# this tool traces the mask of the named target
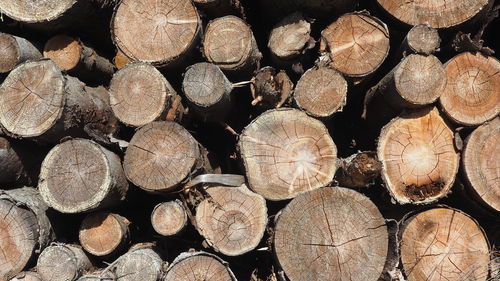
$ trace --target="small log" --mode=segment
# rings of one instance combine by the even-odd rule
[[[85,251],[95,256],[102,257],[113,255],[124,248],[130,240],[130,235],[128,226],[130,223],[127,219],[117,214],[105,212],[99,212],[87,215],[81,223],[79,233],[79,240],[81,245]]]
[[[186,211],[183,206],[181,201],[175,200],[176,201],[171,201],[160,203],[156,205],[152,212],[151,217],[151,223],[155,231],[161,235],[166,236],[170,236],[175,235],[179,233],[184,229],[187,224],[188,219]]]
[[[415,111],[406,113],[394,119],[382,129],[378,142],[378,157],[382,164],[382,178],[392,197],[400,204],[413,203],[431,203],[447,195],[454,182],[458,168],[459,156],[454,145],[454,134],[441,117],[438,110],[434,107],[430,107]]]
[[[20,183],[29,183],[28,171],[27,171],[19,154],[16,149],[13,148],[8,139],[0,137],[0,185],[14,185]]]
[[[119,3],[114,12],[111,24],[111,30],[112,38],[119,51],[133,61],[138,60],[151,63],[156,66],[174,67],[182,63],[195,49],[198,40],[201,27],[201,22],[197,11],[191,0],[169,0],[165,1],[147,0],[124,0]]]
[[[163,262],[161,258],[153,249],[146,247],[139,247],[131,250],[130,251],[118,258],[115,264],[112,268],[119,281],[155,281],[159,280],[162,274]]]
[[[44,57],[51,58],[61,70],[66,71],[70,74],[74,75],[85,81],[98,82],[108,82],[114,72],[114,65],[105,58],[101,56],[93,49],[83,44],[78,38],[74,38],[66,35],[56,35],[48,40],[44,47],[43,53]]]
[[[199,144],[186,129],[174,122],[160,122],[156,121],[144,126],[135,133],[126,151],[124,159],[124,169],[128,179],[133,183],[146,191],[155,192],[169,192],[173,190],[189,179],[193,174],[197,172],[203,164],[200,162],[202,158]]]
[[[28,138],[35,138],[48,142],[56,142],[65,136],[90,136],[102,142],[106,142],[110,133],[116,131],[116,121],[109,106],[109,99],[107,91],[102,87],[94,88],[88,87],[76,78],[69,76],[64,76],[54,62],[48,59],[25,62],[12,70],[0,87],[0,122],[6,133],[15,137]]]
[[[403,23],[410,25],[415,25],[425,23],[429,24],[432,28],[447,28],[455,26],[469,20],[486,8],[489,4],[489,0],[457,0],[445,4],[440,0],[425,1],[425,3],[421,1],[413,1],[402,4],[396,0],[377,0],[378,4],[391,15]]]
[[[290,98],[293,91],[294,85],[285,71],[278,71],[274,68],[270,66],[267,66],[256,71],[254,76],[251,81],[250,88],[253,99],[252,105],[258,105],[265,108],[278,108],[287,103]]]
[[[267,111],[252,121],[242,132],[238,145],[240,154],[244,164],[249,185],[251,189],[269,200],[283,200],[293,198],[297,195],[326,185],[331,182],[335,174],[337,149],[326,128],[320,121],[308,116],[300,110],[283,108]]]
[[[383,63],[389,52],[389,31],[386,25],[378,19],[365,13],[350,13],[340,17],[321,32],[320,52],[331,60],[330,65],[344,74],[350,77],[364,77],[374,72]]]
[[[38,188],[45,202],[51,207],[63,213],[75,213],[86,212],[113,206],[124,200],[129,186],[122,168],[120,158],[114,153],[106,149],[93,141],[84,139],[72,139],[55,146],[48,154],[42,163]]]
[[[212,254],[204,252],[186,252],[180,254],[170,265],[162,281],[190,281],[194,280],[215,281],[237,281],[237,280],[227,263],[218,257]]]
[[[389,235],[385,220],[374,203],[362,194],[350,189],[335,187],[325,187],[298,196],[287,205],[279,216],[276,225],[274,236],[274,250],[279,264],[290,280],[303,281],[315,280],[320,281],[355,280],[374,281],[381,277],[388,254]]]
[[[199,232],[206,240],[209,245],[217,251],[228,256],[236,256],[244,254],[256,248],[262,239],[267,225],[267,209],[265,199],[261,196],[248,190],[245,184],[238,187],[228,187],[222,186],[208,187],[206,190],[208,197],[199,204],[196,209],[196,225]]]
[[[0,73],[5,73],[11,71],[15,66],[28,60],[34,60],[42,57],[40,52],[32,43],[27,40],[23,38],[8,34],[4,33],[0,33]]]
[[[9,280],[11,281],[43,281],[41,277],[40,277],[38,273],[30,271],[25,271],[23,272],[22,272],[17,275],[12,279]]]
[[[500,95],[498,95],[500,88],[500,61],[493,57],[485,56],[480,53],[472,54],[474,53],[466,52],[457,55],[445,64],[445,69],[447,77],[447,84],[439,100],[443,110],[450,119],[456,123],[468,126],[478,125],[499,115],[500,111]]]
[[[42,200],[37,190],[29,187],[26,187],[7,191],[0,190],[0,248],[4,252],[0,257],[0,280],[8,280],[14,277],[24,269],[33,256],[47,246],[54,238],[54,234],[49,220],[46,214],[48,208]]]
[[[170,84],[160,72],[150,64],[142,62],[135,62],[129,64],[114,74],[109,87],[110,102],[113,112],[118,119],[125,124],[132,126],[142,126],[159,119],[167,114],[168,110],[172,107],[174,101],[177,96],[176,92]]]
[[[342,110],[342,107],[346,104],[348,87],[347,81],[344,78],[338,71],[329,67],[313,67],[304,73],[298,82],[294,92],[294,100],[297,106],[312,116],[324,118],[330,117],[335,113]]]
[[[235,16],[226,16],[210,21],[206,28],[203,41],[203,53],[208,62],[215,64],[230,75],[241,77],[251,77],[254,71],[259,68],[260,62],[262,55],[259,51],[255,38],[249,25],[241,19]]]
[[[43,280],[60,281],[72,281],[76,280],[84,273],[92,268],[92,264],[82,249],[75,245],[63,244],[57,243],[46,248],[40,255],[37,262],[37,271]]]
[[[424,23],[425,24],[418,24],[411,28],[404,40],[402,46],[403,51],[407,52],[420,54],[429,55],[435,52],[439,49],[441,41],[439,34],[437,30]]]
[[[500,116],[480,126],[471,133],[466,140],[465,148],[463,152],[462,163],[464,175],[469,188],[475,198],[486,207],[497,212],[500,212],[500,180],[499,174],[500,170]]]
[[[334,179],[338,182],[339,186],[354,188],[367,188],[375,184],[375,180],[380,174],[382,168],[382,164],[377,158],[376,152],[367,151],[369,152],[359,152],[339,161],[338,168]]]
[[[402,265],[408,281],[443,280],[463,280],[486,281],[488,276],[488,270],[490,258],[488,241],[483,231],[476,221],[461,211],[447,208],[436,208],[418,213],[403,221],[400,233],[400,249]]]
[[[229,15],[233,15],[245,18],[245,12],[240,0],[193,0],[193,4],[194,3],[198,9],[204,12],[211,17],[219,17]]]

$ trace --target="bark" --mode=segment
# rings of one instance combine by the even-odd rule
[[[334,69],[327,67],[313,67],[304,73],[298,82],[294,92],[294,100],[298,107],[306,112],[311,116],[323,118],[331,117],[335,113],[342,110],[347,101],[347,96],[348,86],[347,82],[341,74]]]
[[[78,281],[117,281],[117,278],[115,274],[111,272],[107,271],[104,273],[101,272],[103,271],[98,271],[91,274],[84,275],[77,280]]]
[[[109,91],[111,108],[114,114],[121,122],[130,126],[140,127],[158,119],[164,118],[169,110],[172,109],[174,101],[177,97],[177,93],[161,73],[154,67],[148,63],[140,62],[134,62],[127,65],[116,73],[110,83]]]
[[[245,184],[238,187],[230,187],[220,186],[208,187],[206,190],[208,197],[199,204],[196,209],[196,225],[199,232],[206,240],[209,245],[217,251],[228,256],[236,256],[244,254],[256,248],[259,243],[262,239],[267,226],[267,209],[265,199],[261,196],[248,190]]]
[[[245,13],[244,8],[239,0],[193,0],[196,7],[205,13],[212,18],[225,16],[228,15],[234,15],[245,19]]]
[[[6,73],[12,70],[15,66],[28,60],[34,60],[42,57],[40,51],[32,43],[27,40],[23,38],[8,34],[4,33],[0,33],[0,73]]]
[[[430,107],[409,112],[394,119],[382,129],[378,142],[378,157],[382,164],[382,178],[392,197],[400,204],[413,203],[431,203],[447,195],[454,182],[458,168],[459,156],[454,145],[454,134],[442,118],[436,108]]]
[[[326,128],[321,122],[296,109],[278,109],[268,111],[260,115],[243,130],[238,145],[239,151],[245,167],[248,182],[251,189],[269,200],[283,200],[293,198],[297,195],[326,185],[332,181],[336,168],[336,159],[337,149]]]
[[[337,187],[325,187],[298,196],[287,205],[279,216],[277,221],[273,240],[275,253],[279,264],[290,280],[327,280],[331,281],[340,280],[378,280],[383,271],[389,251],[388,246],[389,242],[388,231],[385,220],[375,205],[365,196],[353,190]]]
[[[37,263],[37,272],[39,273],[43,280],[60,281],[72,281],[76,280],[84,273],[92,268],[92,264],[81,248],[75,245],[63,244],[56,243],[48,247],[41,253]]]
[[[35,272],[29,271],[26,271],[22,272],[17,275],[12,279],[9,280],[11,281],[43,281],[40,276]]]
[[[25,183],[29,183],[28,171],[27,171],[19,154],[16,149],[13,148],[8,139],[0,137],[0,184],[5,186],[21,184]]]
[[[163,262],[159,255],[152,249],[147,247],[139,247],[135,249],[132,249],[128,252],[120,257],[115,262],[113,269],[117,277],[116,281],[134,281],[138,280],[145,281],[156,281],[160,279],[162,274]]]
[[[439,99],[443,111],[453,122],[468,126],[473,126],[478,125],[499,115],[500,111],[500,97],[498,93],[500,90],[500,61],[493,57],[485,56],[480,53],[475,54],[467,52],[458,55],[448,61],[445,65],[445,70],[447,78],[447,84]]]
[[[125,199],[128,188],[128,185],[119,156],[92,141],[83,139],[73,139],[62,143],[54,147],[48,154],[42,164],[38,188],[44,200],[48,205],[62,213],[76,213],[87,212],[116,205]]]
[[[186,227],[188,220],[187,213],[180,200],[176,200],[174,201],[163,202],[156,205],[151,215],[151,223],[155,231],[159,234],[163,236],[170,236],[178,234]]]
[[[170,265],[162,281],[188,281],[193,280],[216,281],[237,281],[237,280],[227,263],[218,257],[212,254],[204,252],[186,252],[180,254]]]
[[[285,71],[278,71],[274,68],[270,66],[266,66],[257,71],[251,81],[250,88],[253,99],[252,104],[253,106],[257,105],[260,107],[268,109],[278,108],[288,103],[293,91],[294,85],[290,78],[288,76]]]
[[[85,251],[95,256],[102,257],[108,257],[116,254],[125,248],[130,240],[130,235],[128,226],[130,223],[127,219],[117,214],[105,212],[91,213],[85,217],[80,226],[79,235],[79,241]]]
[[[375,184],[375,180],[380,174],[383,165],[378,161],[376,152],[367,151],[369,152],[359,152],[343,159],[339,160],[338,168],[334,179],[340,184],[338,186],[354,188],[367,188]]]
[[[183,60],[187,59],[193,53],[198,42],[201,26],[201,22],[196,8],[190,0],[170,0],[166,1],[144,0],[123,0],[118,4],[113,15],[111,26],[112,39],[120,52],[133,61],[138,60],[151,63],[155,66],[162,66],[171,68],[183,63]]]
[[[419,54],[428,55],[432,54],[438,50],[440,46],[441,40],[437,30],[431,27],[427,24],[418,24],[411,28],[404,40],[401,47],[403,53],[415,53]]]
[[[40,252],[44,248],[54,239],[54,234],[49,220],[46,214],[48,208],[42,200],[36,189],[27,187],[6,191],[0,190],[0,227],[1,236],[0,243],[0,247],[4,253],[0,258],[0,280],[7,280],[12,278],[22,271],[31,260],[35,254]]]

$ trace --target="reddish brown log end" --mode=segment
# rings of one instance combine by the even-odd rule
[[[127,238],[129,237],[128,228],[129,221],[125,218],[118,215],[105,212],[100,213],[94,213],[85,217],[81,224],[79,232],[79,241],[83,248],[89,253],[95,256],[106,256],[111,254],[116,251],[127,242]]]
[[[79,63],[81,58],[82,52],[82,46],[78,40],[72,37],[65,35],[58,35],[49,39],[46,43],[44,47],[43,56],[49,58],[55,62],[60,69],[65,71],[74,69]]]

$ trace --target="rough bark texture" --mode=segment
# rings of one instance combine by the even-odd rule
[[[111,26],[112,38],[119,51],[132,60],[139,60],[151,63],[156,66],[167,66],[171,67],[182,62],[194,49],[197,43],[201,26],[201,22],[197,11],[193,4],[190,0],[170,0],[166,1],[144,0],[123,0],[118,5],[113,16]]]
[[[29,181],[27,171],[18,152],[12,147],[9,140],[0,136],[0,184],[6,186],[22,183],[25,183]]]
[[[400,246],[402,266],[408,281],[462,280],[485,281],[488,277],[488,268],[490,261],[488,241],[483,231],[476,221],[461,211],[445,208],[435,208],[414,215],[403,222],[400,234]]]
[[[0,73],[5,73],[10,71],[17,65],[28,60],[32,60],[37,59],[42,57],[40,52],[32,43],[27,40],[23,38],[8,34],[4,33],[0,33]]]
[[[12,279],[9,281],[43,281],[41,277],[36,272],[28,271],[24,271],[26,272],[22,272],[17,275]]]
[[[39,256],[37,264],[37,270],[43,280],[60,281],[72,281],[76,280],[85,272],[86,272],[92,268],[92,264],[81,248],[74,245],[64,244],[55,244],[46,248]]]
[[[228,187],[220,186],[210,187],[206,189],[208,197],[197,206],[196,213],[196,226],[201,235],[205,237],[207,243],[217,251],[228,256],[235,256],[244,254],[254,249],[260,242],[264,234],[267,223],[267,209],[265,199],[261,196],[248,190],[245,184],[238,187]]]
[[[454,134],[441,117],[438,110],[432,107],[406,113],[394,119],[382,129],[378,142],[378,157],[383,166],[382,177],[389,192],[398,203],[429,203],[446,196],[454,182],[458,168],[459,156],[454,145]]]
[[[100,257],[113,255],[124,248],[130,240],[130,235],[128,226],[130,223],[127,219],[117,214],[105,212],[100,212],[87,215],[80,225],[79,238],[80,243],[85,251],[95,256],[100,256]]]
[[[236,278],[229,267],[227,263],[218,257],[212,254],[204,252],[187,252],[179,255],[170,265],[162,281],[189,281],[193,280],[216,281],[237,281]]]
[[[173,103],[177,96],[176,92],[170,84],[160,72],[150,64],[142,62],[127,63],[127,65],[113,75],[109,88],[110,102],[113,112],[118,119],[125,124],[132,126],[143,126],[166,115],[168,111],[172,107]]]
[[[355,188],[366,188],[375,184],[375,180],[380,174],[383,165],[378,160],[376,152],[367,151],[369,152],[360,152],[339,160],[338,168],[334,179],[339,183],[339,186]]]
[[[403,42],[402,46],[404,50],[409,52],[423,54],[427,55],[431,54],[435,52],[439,49],[441,41],[440,37],[437,30],[431,27],[427,24],[418,24],[411,28]]]
[[[485,56],[480,53],[472,54],[474,53],[466,52],[457,55],[445,64],[445,69],[447,77],[447,84],[439,99],[443,110],[450,119],[457,123],[469,126],[478,125],[497,116],[500,112],[500,96],[498,93],[500,90],[500,61],[493,57]]]
[[[293,91],[294,85],[288,76],[285,71],[278,71],[274,68],[270,66],[266,66],[257,71],[251,81],[250,88],[253,99],[252,105],[258,105],[264,108],[278,108],[287,103],[291,97]]]
[[[139,280],[144,281],[156,281],[160,279],[162,274],[163,262],[159,255],[151,248],[139,247],[131,250],[122,256],[118,258],[113,268],[113,270],[117,277],[116,281],[135,281]]]
[[[363,280],[367,281],[378,280],[383,271],[388,252],[388,232],[385,220],[375,205],[365,196],[352,190],[338,187],[325,187],[298,196],[287,205],[279,216],[276,225],[274,240],[274,248],[278,262],[290,280],[299,281],[320,280]]]
[[[178,200],[161,203],[155,206],[151,215],[151,223],[155,231],[160,234],[164,236],[168,236],[175,235],[181,232],[187,224],[188,219],[186,211],[182,204],[182,202]]]
[[[38,188],[45,202],[53,208],[63,213],[75,213],[86,212],[113,206],[124,200],[128,187],[128,183],[121,165],[120,159],[117,155],[92,141],[83,139],[74,139],[62,143],[54,147],[48,154],[42,164]]]

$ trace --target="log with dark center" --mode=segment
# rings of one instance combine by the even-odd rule
[[[204,252],[187,252],[179,255],[172,263],[169,267],[162,281],[190,281],[194,280],[215,281],[236,281],[236,278],[229,267],[227,263],[218,257],[212,254]]]
[[[291,97],[293,91],[294,85],[288,76],[285,71],[278,71],[274,68],[270,66],[266,66],[256,71],[251,81],[250,88],[253,99],[252,105],[258,105],[264,108],[278,108],[287,103]]]

